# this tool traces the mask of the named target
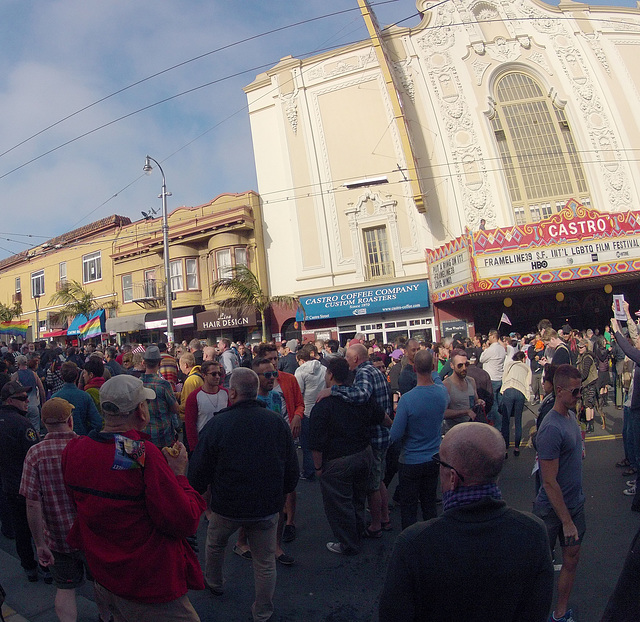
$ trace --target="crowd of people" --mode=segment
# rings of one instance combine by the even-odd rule
[[[544,319],[530,335],[451,336],[436,344],[405,338],[385,347],[359,333],[342,347],[337,340],[301,343],[296,339],[250,345],[223,339],[209,346],[196,339],[173,348],[164,343],[66,349],[44,344],[0,344],[0,517],[3,535],[12,539],[28,580],[55,583],[55,611],[62,622],[77,620],[75,591],[86,578],[93,582],[100,620],[199,620],[186,592],[203,588],[219,599],[225,592],[224,560],[229,540],[234,537],[232,552],[253,563],[255,590],[253,620],[271,620],[278,564],[296,564],[282,547],[296,539],[296,490],[299,479],[319,483],[325,515],[334,537],[325,550],[336,555],[358,555],[364,539],[376,539],[392,529],[390,506],[399,505],[402,531],[395,544],[380,599],[380,620],[474,619],[575,620],[569,602],[586,528],[582,482],[583,441],[598,414],[605,429],[607,401],[624,410],[624,458],[617,464],[633,476],[640,466],[640,344],[627,304],[627,326],[624,335],[615,319],[602,333],[554,327]],[[514,510],[503,501],[497,479],[511,448],[511,419],[515,429],[513,456],[518,458],[523,440],[522,419],[525,404],[539,407],[533,441],[536,451],[536,489],[532,515]],[[613,621],[622,606],[629,610],[628,586],[635,558],[629,562],[606,611]],[[553,558],[556,541],[561,545],[562,562],[553,609]],[[199,561],[195,534],[202,519],[207,522],[203,569]],[[448,589],[465,575],[465,596],[451,600]],[[633,478],[624,493],[634,497],[632,509],[640,512],[640,499]],[[387,491],[398,476],[392,500]]]

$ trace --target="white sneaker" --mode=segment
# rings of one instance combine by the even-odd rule
[[[339,554],[343,554],[343,545],[339,542],[327,542],[326,545],[327,549],[333,553]]]
[[[623,491],[623,494],[627,496],[635,496],[636,494],[636,486],[634,482],[634,485],[631,486]]]
[[[628,480],[627,482],[626,480],[626,484],[629,488],[630,487],[636,486],[636,480]]]

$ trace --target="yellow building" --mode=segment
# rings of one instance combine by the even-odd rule
[[[21,319],[29,319],[31,329],[26,339],[45,338],[76,339],[78,321],[71,321],[68,326],[55,325],[54,317],[61,307],[51,304],[51,297],[65,280],[77,281],[99,301],[101,322],[104,331],[111,339],[150,342],[163,339],[166,328],[165,284],[162,217],[131,222],[129,218],[114,215],[65,234],[29,250],[0,261],[0,302],[10,305],[20,301],[22,308]],[[252,191],[240,194],[223,194],[206,204],[196,207],[179,207],[168,215],[172,298],[175,340],[226,336],[245,340],[256,327],[256,317],[241,310],[225,310],[219,322],[220,313],[210,291],[213,281],[229,274],[229,269],[240,264],[248,265],[266,289],[266,272],[259,196]],[[40,331],[34,330],[38,320]]]

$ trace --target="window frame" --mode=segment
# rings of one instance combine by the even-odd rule
[[[21,277],[15,277],[15,293],[21,293]]]
[[[37,297],[41,297],[45,295],[45,274],[44,269],[42,269],[31,273],[30,277],[31,287],[31,298],[34,299]],[[34,287],[35,283],[41,281],[42,286],[41,291],[37,292],[38,288]],[[38,294],[36,297],[36,293]]]
[[[93,283],[102,280],[101,251],[96,251],[82,256],[82,272],[83,284]],[[96,262],[96,278],[87,278],[90,274],[91,266],[92,262]]]
[[[171,288],[171,292],[180,292],[184,291],[183,264],[183,260],[181,259],[170,260],[169,264],[170,272],[169,276]],[[174,266],[179,266],[179,273],[174,274]],[[174,286],[174,278],[176,281],[176,285],[180,286]]]
[[[198,257],[189,257],[185,259],[185,283],[187,291],[195,291],[199,290]],[[193,279],[194,284],[192,287],[190,284],[190,277],[194,278]],[[190,271],[189,269],[190,262],[194,270]]]
[[[133,278],[132,273],[128,273],[121,276],[122,296],[123,304],[129,303],[133,302]],[[130,290],[130,297],[131,298],[127,299],[125,292]],[[125,279],[128,278],[130,282],[128,286],[125,286]]]

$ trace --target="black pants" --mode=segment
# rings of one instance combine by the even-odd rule
[[[417,510],[419,501],[422,511],[422,518],[424,521],[437,517],[436,497],[439,472],[439,467],[433,460],[419,464],[408,464],[400,463],[399,468],[401,523],[403,530],[417,521]]]
[[[640,594],[637,587],[640,582],[640,530],[635,536],[613,593],[608,602],[604,613],[601,622],[635,622],[640,619]]]
[[[20,559],[22,567],[26,570],[30,570],[35,569],[38,565],[34,554],[34,550],[32,544],[32,537],[27,518],[26,509],[26,501],[24,497],[19,494],[7,493],[7,500],[11,512],[15,534],[15,542],[17,553]]]

